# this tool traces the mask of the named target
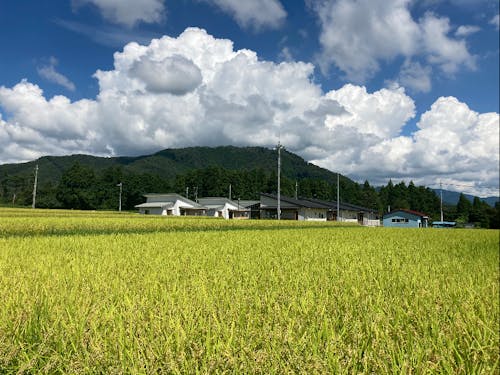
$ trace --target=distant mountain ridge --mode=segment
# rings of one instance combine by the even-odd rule
[[[88,155],[45,156],[33,161],[22,163],[0,165],[0,178],[6,175],[18,175],[22,177],[26,177],[33,174],[35,164],[39,166],[39,180],[43,182],[57,182],[65,171],[76,163],[90,167],[97,171],[116,166],[120,166],[126,171],[137,173],[147,173],[173,179],[177,174],[184,173],[190,170],[216,166],[230,170],[248,170],[260,168],[268,172],[276,171],[277,165],[277,155],[275,150],[259,147],[245,147],[221,146],[219,147],[194,147],[175,149],[166,149],[153,154],[134,157],[100,157]],[[307,162],[302,158],[284,149],[282,155],[282,174],[291,179],[314,178],[321,179],[331,183],[337,180],[336,173]],[[342,176],[343,181],[355,183],[346,177]]]
[[[276,150],[259,147],[248,147],[220,146],[218,147],[193,147],[174,149],[165,149],[152,154],[132,157],[123,156],[117,157],[101,157],[81,154],[65,156],[45,156],[31,162],[8,164],[0,164],[0,180],[6,176],[18,176],[22,178],[29,178],[33,176],[35,165],[39,166],[39,183],[58,183],[62,174],[76,163],[89,167],[96,171],[101,171],[110,167],[121,167],[124,171],[141,174],[145,173],[173,180],[178,175],[193,170],[215,166],[229,170],[243,170],[262,169],[267,172],[275,173],[277,166],[277,157]],[[306,161],[301,157],[286,150],[282,150],[282,172],[284,176],[292,180],[300,180],[306,178],[323,180],[331,184],[336,184],[337,173],[317,166]],[[443,202],[455,205],[458,201],[459,192],[443,190]],[[480,198],[493,207],[500,197]],[[356,183],[345,176],[341,176],[342,183],[350,185]],[[439,197],[440,189],[432,189]],[[465,194],[467,198],[472,201],[474,196]]]
[[[458,203],[459,199],[461,193],[453,191],[445,190],[443,189],[442,194],[443,192],[443,202],[448,204],[455,205]],[[480,200],[483,201],[492,207],[496,204],[495,203],[500,201],[500,197],[496,196],[492,196],[488,197],[480,197]],[[468,194],[463,194],[468,200],[472,202],[475,196]],[[442,191],[440,189],[432,189],[439,198]]]

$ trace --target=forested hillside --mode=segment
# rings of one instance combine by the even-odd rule
[[[240,148],[227,146],[213,148],[201,147],[178,149],[168,149],[148,156],[109,158],[79,155],[57,157],[49,156],[28,163],[0,165],[0,204],[29,206],[32,202],[35,165],[39,166],[36,206],[42,208],[116,209],[118,205],[118,183],[123,182],[122,207],[127,210],[133,210],[135,205],[144,201],[143,193],[176,192],[191,197],[228,196],[230,184],[233,198],[248,199],[259,199],[259,192],[275,193],[277,189],[276,151],[257,147]],[[390,180],[386,186],[376,189],[367,182],[358,184],[344,176],[340,176],[340,200],[374,209],[381,214],[389,209],[402,208],[412,209],[426,213],[434,220],[440,220],[440,201],[432,189],[402,182],[395,184]],[[309,163],[293,153],[282,150],[282,195],[312,197],[328,200],[336,200],[337,190],[337,174]],[[461,222],[475,222],[482,227],[498,227],[498,217],[499,207],[492,208],[477,198],[472,203],[462,196],[458,205],[444,205],[445,220],[457,220]]]

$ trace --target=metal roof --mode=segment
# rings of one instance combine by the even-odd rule
[[[313,208],[326,209],[330,208],[323,204],[303,199],[297,199],[284,196],[280,194],[280,208],[294,208],[298,207]],[[277,200],[277,195],[264,193],[261,193],[261,196],[265,196],[265,197]],[[267,206],[264,208],[275,208],[275,206]]]
[[[417,211],[406,209],[395,209],[388,213],[385,213],[383,216],[385,217],[398,212],[402,212],[406,213],[423,218],[429,218],[427,217],[429,216],[424,213]]]
[[[139,208],[168,208],[173,207],[173,203],[171,202],[147,202],[145,203],[139,204],[134,206],[134,207]]]
[[[156,198],[160,197],[162,198],[164,202],[170,202],[175,203],[176,201],[180,201],[188,204],[192,206],[192,208],[197,208],[201,209],[205,208],[204,206],[183,196],[179,194],[173,193],[168,193],[164,194],[160,193],[156,193],[154,194],[145,194],[144,197],[149,198]],[[180,207],[185,208],[187,208],[181,205],[180,206]]]
[[[351,211],[358,211],[374,213],[376,210],[344,202],[340,202],[338,207],[342,210]],[[301,198],[301,199],[319,203],[329,208],[329,209],[333,209],[336,210],[337,208],[337,202],[335,201],[326,201],[313,198]]]

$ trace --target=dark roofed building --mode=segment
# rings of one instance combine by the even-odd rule
[[[323,204],[302,199],[297,199],[288,197],[281,195],[280,199],[281,219],[290,220],[322,221],[327,221],[327,215],[328,207]],[[276,195],[261,193],[260,200],[261,219],[272,219],[277,218],[278,199]]]

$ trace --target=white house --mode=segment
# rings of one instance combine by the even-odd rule
[[[178,194],[145,194],[146,202],[135,206],[139,211],[140,214],[145,214],[171,216],[205,216],[207,208],[193,201]]]
[[[248,219],[250,216],[250,209],[246,208],[238,203],[227,198],[221,197],[209,197],[205,198],[199,198],[198,202],[202,205],[207,208],[206,214],[207,216],[220,217],[227,219]]]

